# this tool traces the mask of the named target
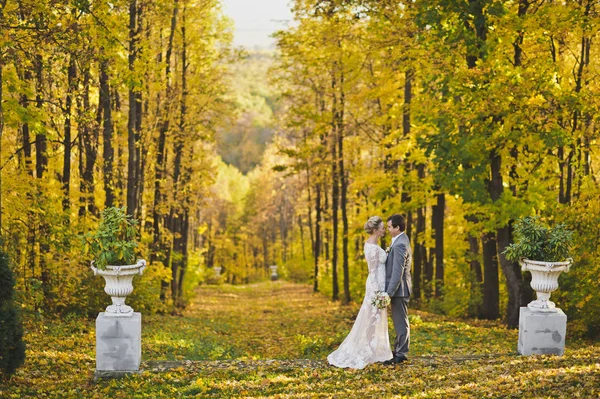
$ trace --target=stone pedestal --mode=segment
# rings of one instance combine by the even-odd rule
[[[271,265],[273,266],[269,266],[271,271],[271,273],[270,277],[271,281],[275,281],[278,280],[279,277],[277,271],[278,266],[276,265]]]
[[[556,312],[550,313],[532,311],[527,307],[520,307],[518,351],[521,355],[544,354],[549,354],[564,355],[567,315],[560,309],[556,307]]]
[[[104,312],[100,312],[96,320],[96,373],[106,374],[106,372],[129,372],[133,373],[139,370],[141,359],[141,313],[135,312],[129,317],[113,317],[109,316]]]

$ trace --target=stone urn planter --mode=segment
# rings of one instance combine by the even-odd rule
[[[271,281],[275,281],[278,280],[279,277],[277,272],[278,266],[276,265],[272,265],[268,267],[271,269],[271,273],[270,277]]]
[[[529,303],[527,307],[521,307],[519,313],[519,334],[517,348],[518,352],[525,356],[536,354],[553,354],[564,355],[567,321],[567,317],[565,313],[549,300],[552,292],[558,288],[558,277],[563,272],[568,272],[573,261],[570,256],[573,239],[573,232],[564,224],[560,224],[550,227],[543,222],[539,216],[527,216],[517,220],[514,226],[514,234],[515,242],[510,244],[502,253],[510,262],[518,262],[521,266],[523,271],[528,271],[532,274],[531,288],[537,292],[537,299]]]
[[[550,262],[538,261],[522,258],[519,262],[523,271],[530,271],[532,276],[531,286],[537,295],[537,299],[529,303],[528,307],[531,311],[538,312],[546,312],[550,313],[557,312],[557,308],[553,302],[549,300],[552,292],[558,288],[558,277],[563,272],[568,272],[573,261],[570,257],[566,261],[558,262]]]
[[[111,296],[112,304],[107,307],[105,311],[107,316],[112,317],[130,317],[133,313],[133,309],[129,306],[125,304],[125,298],[133,292],[132,280],[135,275],[141,275],[146,267],[146,260],[140,259],[135,264],[118,266],[112,265],[106,265],[104,270],[96,268],[92,260],[91,267],[95,275],[100,275],[104,277],[106,283],[104,289],[107,294]]]

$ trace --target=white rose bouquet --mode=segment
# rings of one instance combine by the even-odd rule
[[[374,296],[372,297],[371,302],[372,306],[379,309],[383,309],[390,305],[391,301],[391,299],[387,293],[388,292],[382,291],[376,291]]]

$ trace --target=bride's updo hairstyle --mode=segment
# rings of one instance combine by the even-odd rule
[[[373,234],[379,227],[383,222],[382,218],[378,216],[371,216],[365,224],[364,227],[365,232],[369,234]]]

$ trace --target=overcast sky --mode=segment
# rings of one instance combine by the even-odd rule
[[[268,36],[277,30],[284,29],[287,25],[285,24],[293,18],[289,6],[289,0],[222,0],[225,6],[224,10],[233,20],[236,27],[235,32],[234,45],[252,48],[256,46],[266,48],[274,44],[274,40]]]

